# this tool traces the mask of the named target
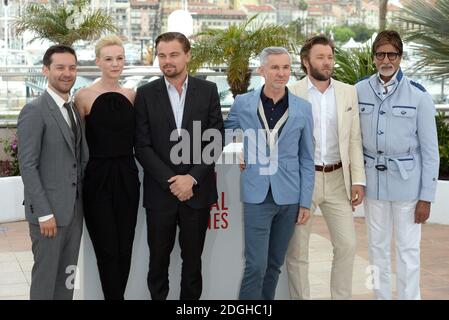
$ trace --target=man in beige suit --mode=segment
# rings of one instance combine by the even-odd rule
[[[289,87],[292,93],[311,102],[314,121],[315,155],[315,185],[311,213],[319,206],[327,224],[330,234],[334,254],[331,275],[331,299],[350,299],[352,294],[352,275],[356,244],[353,216],[354,207],[362,202],[364,195],[365,176],[359,119],[358,101],[355,87],[332,79],[334,64],[334,48],[332,42],[324,36],[314,36],[305,42],[300,52],[302,68],[307,76]],[[287,266],[291,299],[310,299],[310,289],[308,274],[309,239],[313,219],[309,219],[307,224],[296,226],[294,234],[290,242],[287,257]]]

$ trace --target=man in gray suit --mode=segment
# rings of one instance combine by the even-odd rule
[[[24,197],[25,213],[28,220],[34,260],[30,293],[30,299],[48,300],[59,299],[69,300],[73,298],[74,281],[82,231],[83,218],[81,193],[83,172],[88,159],[88,152],[80,118],[70,99],[70,91],[76,79],[77,67],[77,60],[75,52],[72,48],[56,44],[48,49],[43,58],[43,74],[48,78],[48,88],[41,96],[25,105],[19,116],[17,129],[19,165],[24,186]]]

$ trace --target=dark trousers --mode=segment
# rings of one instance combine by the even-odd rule
[[[130,269],[136,221],[136,213],[134,209],[119,211],[114,216],[114,210],[103,205],[99,208],[91,215],[85,216],[86,224],[90,235],[97,260],[98,269],[105,300],[123,300]]]
[[[202,277],[201,270],[202,264],[201,257],[203,249],[210,211],[209,207],[202,209],[193,209],[182,203],[177,208],[167,211],[156,211],[148,209],[147,210],[148,243],[150,250],[150,260],[148,278],[148,286],[153,300],[166,300],[169,290],[168,272],[170,259],[170,255],[174,246],[177,228],[179,225],[179,242],[181,250],[182,266],[180,300],[198,300],[202,292]]]
[[[139,183],[137,171],[130,170],[135,163],[133,157],[124,157],[120,158],[110,158],[90,159],[86,172],[84,187],[84,210],[86,225],[90,235],[97,260],[97,264],[103,292],[105,300],[123,300],[126,288],[131,265],[132,251],[139,201]]]

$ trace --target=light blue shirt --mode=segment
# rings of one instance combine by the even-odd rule
[[[164,79],[166,86],[175,120],[176,125],[179,133],[181,128],[183,116],[186,94],[188,82],[188,76],[187,76],[182,86],[182,91],[180,95],[175,87],[164,77]]]

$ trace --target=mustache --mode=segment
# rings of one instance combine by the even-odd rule
[[[162,66],[164,67],[162,68],[171,67],[177,67],[175,65],[167,64],[166,64]]]

